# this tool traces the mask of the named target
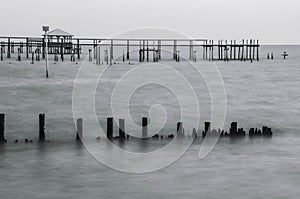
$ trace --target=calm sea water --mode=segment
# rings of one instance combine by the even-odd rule
[[[146,174],[127,174],[110,169],[97,161],[87,152],[85,148],[74,141],[75,128],[72,116],[72,94],[74,79],[81,63],[77,65],[68,61],[62,64],[50,61],[50,79],[44,80],[44,63],[29,64],[29,61],[18,62],[7,60],[0,62],[0,112],[6,113],[6,136],[8,143],[0,148],[0,182],[1,198],[156,198],[298,198],[300,194],[298,187],[300,183],[300,131],[300,89],[300,46],[264,46],[261,53],[275,52],[275,60],[271,61],[263,59],[259,62],[242,62],[216,63],[223,79],[227,98],[227,110],[225,130],[231,121],[238,121],[240,125],[247,129],[267,125],[273,128],[274,136],[269,139],[246,139],[233,140],[226,138],[221,139],[210,154],[201,160],[197,157],[202,141],[198,141],[175,163],[161,170]],[[156,85],[149,85],[137,90],[131,99],[130,112],[133,119],[139,124],[140,117],[146,114],[151,104],[159,103],[164,106],[168,114],[166,125],[161,133],[166,134],[173,133],[178,119],[178,106],[175,96],[167,90]],[[127,71],[137,66],[120,63],[111,67],[104,75],[98,87],[96,95],[96,109],[100,123],[105,128],[105,117],[110,116],[110,97],[117,80]],[[204,81],[196,76],[193,70],[184,62],[178,63],[169,62],[173,67],[189,79],[194,88],[200,103],[201,116],[200,129],[204,129],[202,123],[210,117],[210,100]],[[47,120],[46,135],[51,142],[44,145],[37,144],[38,126],[38,116],[39,112],[45,112]],[[144,150],[143,144],[133,141],[125,144],[128,150],[138,152]],[[13,144],[14,139],[24,140],[25,138],[34,139],[34,144]],[[146,151],[157,150],[157,141],[148,140]],[[285,61],[280,56],[283,51],[289,52],[289,58]],[[163,78],[165,75],[153,70],[153,75]],[[129,129],[133,134],[140,133],[140,129]],[[199,69],[206,62],[198,62],[195,67]],[[192,126],[186,126],[187,133],[191,131]],[[104,67],[97,66],[100,74]],[[89,67],[96,67],[89,63]],[[90,79],[86,79],[87,85]],[[102,140],[99,144],[106,142]]]

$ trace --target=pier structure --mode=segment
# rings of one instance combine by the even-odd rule
[[[70,55],[73,62],[76,55],[78,61],[86,48],[86,53],[91,52],[90,56],[96,64],[112,64],[116,61],[122,61],[157,62],[161,60],[173,60],[179,62],[182,58],[196,62],[200,60],[215,61],[260,61],[260,47],[259,40],[249,39],[251,40],[242,40],[238,42],[235,40],[219,40],[217,41],[205,39],[163,39],[159,38],[151,39],[121,39],[117,38],[113,39],[97,38],[75,38],[73,35],[61,30],[57,29],[48,33],[49,36],[47,42],[48,53],[54,55],[54,58],[60,55],[62,62],[64,59],[64,55]],[[46,50],[46,43],[44,35],[41,37],[0,37],[1,53],[1,57],[12,58],[12,54],[26,54],[26,59],[31,59],[32,52],[39,55],[44,59]]]

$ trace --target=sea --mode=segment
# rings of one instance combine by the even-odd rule
[[[0,113],[5,113],[5,136],[7,143],[0,146],[0,191],[1,199],[13,199],[17,198],[44,199],[120,198],[124,199],[141,198],[202,198],[223,199],[286,198],[297,199],[300,195],[300,64],[300,46],[270,46],[261,46],[260,61],[219,61],[211,62],[202,60],[199,52],[197,63],[182,59],[179,63],[166,59],[156,63],[140,63],[136,60],[122,60],[122,53],[111,66],[107,66],[103,58],[99,66],[85,58],[72,63],[67,56],[64,62],[54,62],[53,57],[49,57],[49,78],[45,79],[45,60],[37,61],[31,64],[31,60],[23,57],[21,62],[16,61],[16,57],[0,61]],[[164,151],[162,155],[153,156],[150,166],[125,157],[120,157],[112,152],[111,144],[131,153],[145,154],[156,152],[173,142],[167,136],[176,132],[176,122],[183,120],[187,141],[194,127],[201,136],[205,121],[209,121],[215,112],[225,131],[229,131],[230,123],[234,121],[248,132],[251,127],[261,129],[263,125],[272,128],[273,136],[252,138],[248,136],[237,139],[222,137],[216,139],[216,143],[205,157],[199,158],[199,152],[205,141],[200,137],[192,143],[188,141],[188,147],[179,157],[159,168],[151,169],[154,164],[164,163],[165,157],[173,156],[172,151]],[[75,139],[76,125],[74,117],[74,89],[79,81],[83,84],[88,92],[92,86],[95,92],[91,94],[95,113],[82,116],[85,121],[89,120],[89,116],[95,114],[99,125],[97,130],[83,128],[83,136],[87,141],[79,144]],[[165,139],[148,139],[142,142],[137,138],[130,139],[121,144],[117,140],[110,143],[105,139],[106,125],[106,118],[115,117],[114,136],[118,135],[118,119],[125,118],[126,132],[136,138],[142,133],[141,122],[142,116],[148,117],[152,127],[148,129],[151,136],[157,133]],[[38,143],[39,124],[38,119],[39,113],[46,113],[46,144]],[[87,101],[81,101],[80,108],[90,102],[90,93],[81,92]],[[114,162],[114,166],[108,164],[96,155],[104,156]],[[281,55],[285,50],[289,55],[285,61]],[[267,60],[267,53],[273,53],[274,59]],[[32,140],[34,143],[25,143],[25,139]],[[210,99],[216,95],[216,102]],[[196,111],[200,118],[194,117]],[[217,92],[211,91],[217,87]],[[82,68],[87,69],[87,74]],[[95,81],[96,76],[100,81]],[[122,169],[125,164],[127,169]]]

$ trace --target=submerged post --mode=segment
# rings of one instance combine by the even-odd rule
[[[5,129],[5,114],[0,114],[0,143],[6,142],[5,141],[5,135],[4,137]]]
[[[148,126],[147,128],[148,124],[148,118],[147,117],[143,117],[142,120],[142,138],[144,139],[148,137]]]
[[[78,119],[77,120],[77,128],[76,139],[77,141],[81,141],[83,137],[83,120],[84,119],[80,118]]]
[[[45,142],[45,114],[43,113],[41,114],[39,114],[39,142]]]
[[[107,118],[107,137],[109,140],[113,140],[113,118]]]

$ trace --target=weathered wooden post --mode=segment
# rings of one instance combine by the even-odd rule
[[[113,59],[114,59],[113,50],[114,47],[112,46],[114,46],[113,41],[112,39],[111,41],[110,52],[110,56],[111,64]]]
[[[14,41],[12,41],[11,44],[11,53],[14,53]]]
[[[20,47],[22,55],[23,53],[23,46],[24,48],[23,42],[20,42]]]
[[[149,62],[149,41],[147,39],[147,47],[146,45],[147,49],[146,48],[147,51],[147,62]]]
[[[80,118],[78,119],[77,120],[77,126],[76,139],[77,141],[81,141],[83,138],[83,120],[84,119]]]
[[[77,58],[79,61],[80,57],[80,41],[81,40],[77,39]]]
[[[158,60],[161,60],[161,40],[158,40]]]
[[[0,54],[1,58],[0,58],[2,62],[3,60],[3,47],[1,45],[1,56]]]
[[[107,118],[107,137],[109,140],[113,140],[113,118]]]
[[[10,38],[8,38],[8,42],[7,53],[7,58],[11,58],[11,47]]]
[[[212,40],[212,61],[214,61],[214,40]]]
[[[173,59],[176,60],[177,58],[176,59],[177,45],[177,40],[174,40],[173,49]]]
[[[45,50],[46,46],[45,38],[43,38],[42,41],[42,59],[45,59],[46,57],[46,48]]]
[[[34,52],[32,52],[32,60],[31,64],[34,64]]]
[[[61,57],[61,61],[64,61],[64,42],[62,38],[61,40],[61,45],[60,46],[61,50],[60,48]]]
[[[89,51],[89,62],[92,62],[92,54],[91,56],[92,49],[87,50]]]
[[[127,41],[127,60],[131,59],[130,58],[130,44],[128,39]]]
[[[119,119],[119,137],[122,141],[123,140],[126,138],[125,133],[125,119]]]
[[[26,58],[29,59],[29,38],[26,38]]]
[[[148,118],[147,117],[143,117],[142,120],[142,138],[144,139],[148,137]]]
[[[4,137],[5,131],[5,114],[0,114],[0,143],[6,142],[5,141],[5,135]]]
[[[203,133],[202,134],[203,139],[205,136],[206,138],[207,133],[210,133],[211,131],[211,123],[209,122],[205,122],[205,128]]]
[[[18,48],[18,56],[17,60],[20,61],[21,61],[21,50],[22,49]]]
[[[191,61],[193,58],[193,50],[194,52],[193,47],[193,40],[190,40],[189,49],[189,56]]]
[[[259,57],[259,40],[257,40],[257,60],[258,62],[260,58]]]
[[[231,123],[230,132],[230,136],[236,136],[238,131],[237,124],[237,122],[233,122]]]
[[[41,114],[39,114],[39,142],[45,142],[45,114],[43,113]]]
[[[183,123],[182,122],[178,122],[177,125],[177,138],[182,138],[183,136]]]
[[[244,43],[244,38],[242,41],[242,48],[241,61],[243,61],[244,57],[244,46],[245,48]]]

